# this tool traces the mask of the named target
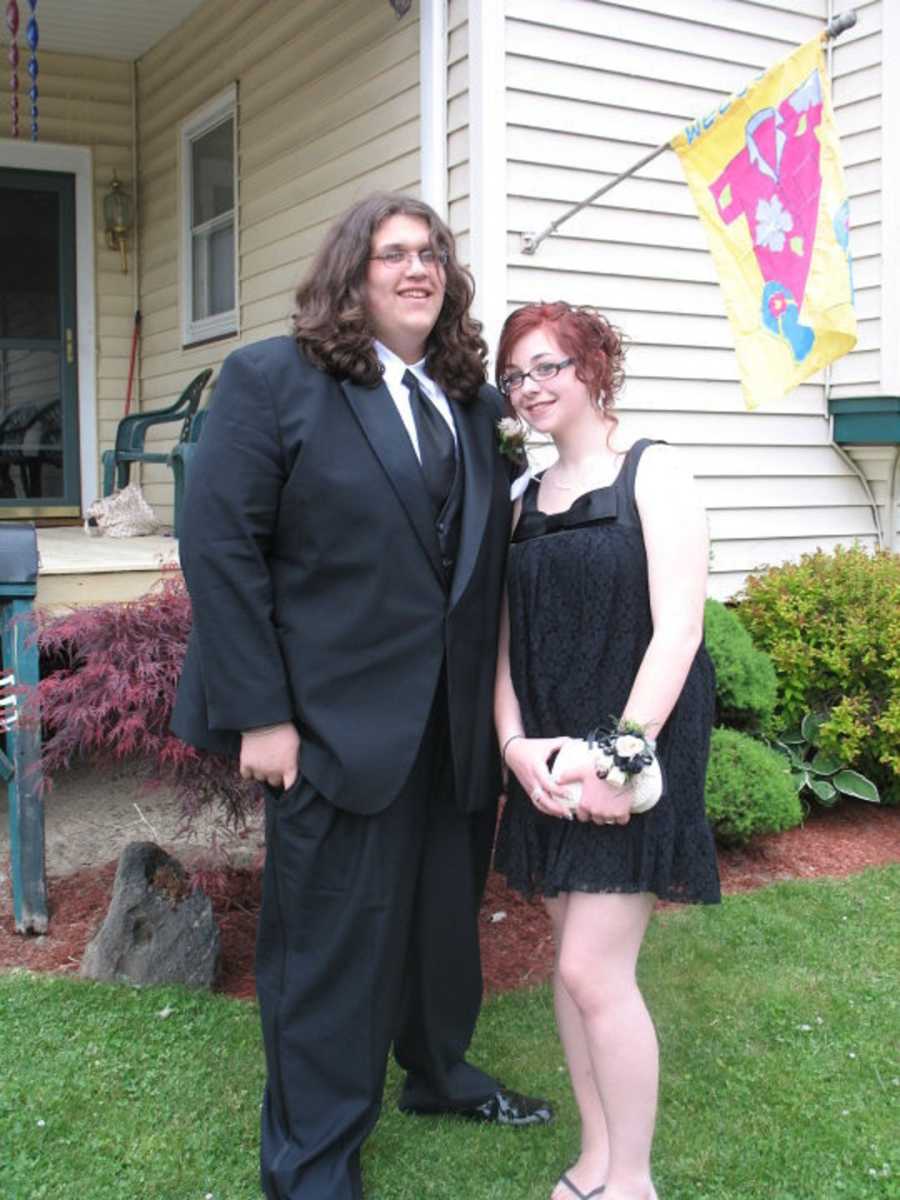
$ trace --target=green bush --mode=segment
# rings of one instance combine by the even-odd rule
[[[758,646],[772,655],[780,690],[775,714],[782,730],[797,727],[807,711],[829,714],[820,731],[820,745],[876,782],[883,801],[900,803],[900,556],[884,551],[871,554],[859,547],[805,555],[798,564],[786,564],[749,579],[737,613]]]
[[[706,799],[707,815],[718,840],[727,845],[743,844],[758,834],[778,832],[800,825],[805,812],[790,777],[789,766],[785,756],[747,735],[735,730],[718,728],[713,730],[706,782]]]
[[[734,611],[715,600],[706,600],[704,620],[705,643],[716,670],[716,693],[717,723],[751,732],[771,732],[771,724],[777,696],[777,680],[774,666],[768,654],[754,646],[752,638]]]

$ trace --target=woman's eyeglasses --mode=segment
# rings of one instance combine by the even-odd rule
[[[516,370],[510,371],[504,374],[499,381],[501,390],[505,395],[509,395],[518,390],[524,385],[525,379],[529,378],[536,382],[541,382],[553,378],[562,370],[575,362],[574,358],[570,357],[558,362],[547,361],[536,364],[530,371],[524,372]]]
[[[392,269],[399,269],[412,262],[417,258],[422,267],[426,269],[433,269],[438,266],[446,266],[449,259],[449,252],[445,249],[436,250],[432,248],[425,248],[419,251],[394,248],[377,255],[371,256],[370,261],[381,261],[388,267]]]

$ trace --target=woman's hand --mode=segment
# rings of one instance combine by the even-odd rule
[[[293,723],[282,724],[244,731],[241,736],[240,773],[242,778],[255,780],[288,790],[296,782],[299,765],[300,737]]]
[[[537,809],[547,815],[572,819],[571,808],[565,804],[566,793],[555,782],[547,765],[549,757],[560,748],[567,738],[563,736],[554,738],[533,738],[517,737],[507,745],[506,764],[515,775],[526,794]]]
[[[578,781],[582,784],[581,798],[578,806],[574,809],[574,815],[580,822],[592,822],[596,824],[627,824],[630,819],[630,810],[631,798],[630,789],[613,786],[597,776],[592,767],[588,766],[581,769],[575,769],[562,773],[556,782],[561,785]]]

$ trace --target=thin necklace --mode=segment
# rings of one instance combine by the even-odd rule
[[[574,490],[575,485],[564,484],[559,482],[551,476],[549,480],[552,486],[559,490],[570,491]]]
[[[568,491],[572,491],[579,486],[579,483],[568,484],[557,481],[553,476],[558,469],[558,464],[554,463],[551,468],[547,471],[544,477],[554,487],[559,490]],[[614,457],[616,462],[622,457],[622,453],[616,453]]]

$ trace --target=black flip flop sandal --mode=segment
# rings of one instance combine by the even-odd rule
[[[605,1184],[585,1194],[577,1188],[565,1172],[558,1181],[571,1191],[576,1200],[593,1200],[593,1198],[598,1197],[605,1191]]]

